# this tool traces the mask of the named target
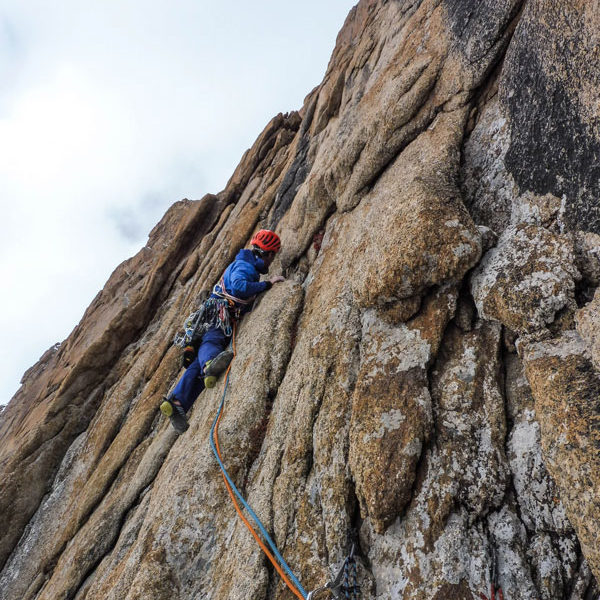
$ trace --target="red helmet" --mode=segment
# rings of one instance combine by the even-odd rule
[[[278,252],[281,247],[281,242],[279,236],[272,231],[263,229],[258,231],[252,238],[250,243],[257,246],[261,249],[268,252]]]

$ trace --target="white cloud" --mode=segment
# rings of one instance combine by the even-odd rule
[[[354,1],[347,0],[325,3],[309,0],[300,5],[271,1],[214,3],[206,0],[147,1],[137,0],[83,2],[73,0],[51,3],[39,0],[4,0],[0,9],[0,200],[0,271],[4,285],[0,309],[0,405],[17,390],[19,377],[49,346],[67,336],[115,267],[143,245],[149,232],[171,203],[184,197],[195,198],[222,189],[246,150],[275,113],[300,108],[305,95],[322,79],[338,31]]]

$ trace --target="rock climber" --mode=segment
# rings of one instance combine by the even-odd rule
[[[265,281],[260,281],[260,275],[266,274],[281,246],[281,241],[277,234],[269,230],[260,230],[251,238],[251,249],[241,249],[232,263],[228,266],[203,307],[206,316],[205,330],[196,355],[192,360],[171,394],[164,398],[159,410],[170,418],[171,423],[178,433],[183,433],[188,427],[186,414],[204,388],[211,388],[215,386],[218,375],[227,369],[233,357],[233,352],[227,348],[231,340],[232,326],[243,314],[250,311],[257,295],[271,288],[273,284],[284,281],[284,276],[275,276]]]

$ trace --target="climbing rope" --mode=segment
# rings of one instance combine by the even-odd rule
[[[346,598],[350,600],[358,600],[359,589],[357,583],[357,570],[356,561],[354,557],[354,545],[350,555],[346,560],[344,564],[344,585],[342,586],[342,590]]]
[[[291,591],[301,600],[306,600],[308,595],[283,558],[260,520],[238,490],[227,471],[222,460],[218,439],[218,428],[223,411],[224,403],[228,387],[231,363],[227,370],[221,402],[210,432],[210,441],[213,452],[220,467],[225,484],[237,513],[261,548]],[[256,524],[273,552],[273,555],[260,538],[257,532],[243,514],[237,500],[242,504]],[[235,358],[236,349],[235,344],[235,325],[232,340],[232,346]]]
[[[249,531],[293,594],[301,600],[312,600],[318,592],[327,590],[331,591],[337,599],[359,600],[359,588],[357,584],[357,574],[356,561],[354,557],[354,544],[349,556],[345,561],[336,578],[322,587],[307,593],[282,556],[260,520],[240,492],[231,478],[223,462],[218,439],[218,430],[223,411],[225,399],[229,383],[231,363],[227,369],[221,402],[211,428],[210,437],[211,447],[218,463],[228,492],[237,513]],[[263,535],[271,551],[265,545],[255,529],[244,515],[241,508],[240,502],[246,510]],[[234,359],[236,354],[235,339],[235,322],[232,334],[232,346]]]

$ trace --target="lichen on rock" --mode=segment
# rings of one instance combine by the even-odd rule
[[[568,331],[555,340],[527,345],[525,352],[525,369],[532,388],[542,432],[542,446],[548,469],[559,487],[561,499],[593,571],[598,569],[600,558],[597,533],[594,523],[600,507],[599,455],[600,435],[600,376],[594,369],[587,355],[586,346],[576,331]]]
[[[500,237],[497,245],[485,255],[472,277],[472,292],[480,314],[486,318],[496,320],[512,330],[522,334],[531,333],[543,329],[554,321],[556,314],[563,309],[574,306],[575,281],[581,276],[574,265],[574,256],[572,243],[568,237],[553,233],[536,225],[521,224],[508,228]]]

